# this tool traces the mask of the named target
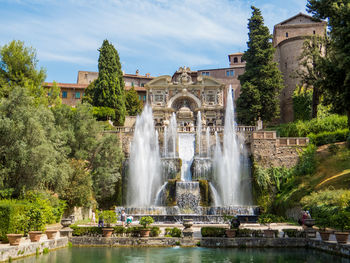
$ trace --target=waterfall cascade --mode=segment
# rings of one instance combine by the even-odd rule
[[[202,126],[201,113],[202,112],[198,111],[197,116],[197,139],[196,143],[198,148],[197,147],[198,151],[198,155],[200,158],[201,154],[201,140]]]
[[[191,181],[192,177],[191,174],[191,165],[193,161],[195,149],[195,138],[194,134],[188,133],[181,133],[177,136],[179,136],[179,157],[182,161],[181,172],[181,180],[184,181]]]

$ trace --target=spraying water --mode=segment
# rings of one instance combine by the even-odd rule
[[[201,154],[201,138],[202,128],[201,117],[201,113],[202,112],[198,111],[197,116],[197,142],[196,142],[198,146],[198,155],[200,158]]]
[[[167,133],[168,128],[166,125],[164,128],[163,143],[164,145],[163,156],[166,157],[168,156],[168,135],[167,137],[168,131]]]
[[[194,147],[195,141],[195,135],[190,133],[186,134],[187,133],[180,133],[179,136],[179,157],[182,161],[181,172],[181,180],[184,181],[191,181],[192,177],[191,172],[191,165],[193,161],[195,150],[195,145]]]
[[[152,108],[148,105],[146,105],[141,115],[136,117],[136,121],[134,135],[131,146],[129,165],[129,170],[127,198],[127,205],[137,207],[146,207],[153,206],[154,204],[157,192],[161,186],[160,177],[160,162],[158,138],[158,134],[154,127]]]
[[[209,127],[207,127],[206,132],[206,139],[207,153],[207,157],[210,157],[210,131]]]
[[[222,205],[228,206],[231,205],[240,205],[244,203],[241,193],[241,171],[240,160],[241,156],[240,149],[240,143],[239,143],[236,135],[234,119],[234,109],[231,86],[229,87],[227,98],[227,102],[225,114],[225,120],[223,140],[223,148],[221,153],[220,144],[217,135],[217,141],[215,155],[215,160],[216,180],[219,194],[221,198]]]
[[[169,141],[171,144],[171,154],[169,153],[168,155],[174,158],[176,158],[176,150],[177,132],[177,125],[176,114],[174,113],[172,113],[169,124]]]

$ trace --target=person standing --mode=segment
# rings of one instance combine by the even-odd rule
[[[124,210],[122,210],[121,214],[121,218],[122,226],[124,227],[126,219],[126,214]]]
[[[103,211],[101,208],[99,215],[98,223],[98,227],[104,227],[104,222]]]
[[[95,211],[92,211],[91,223],[94,225],[96,222],[96,218]]]

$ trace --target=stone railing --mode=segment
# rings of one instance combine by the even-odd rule
[[[114,128],[116,129],[115,130],[105,131],[107,133],[133,133],[134,131],[134,127],[130,127],[118,126]],[[256,126],[236,126],[236,131],[239,132],[250,133],[258,130]],[[177,132],[195,132],[197,131],[197,127],[193,126],[178,126],[177,128]],[[224,126],[209,126],[209,129],[210,133],[216,133],[214,132],[220,133],[224,131]],[[164,130],[165,126],[155,126],[156,130],[160,133],[164,132]],[[207,127],[202,127],[202,133],[206,132]]]
[[[256,140],[275,140],[277,146],[306,146],[309,142],[309,138],[305,137],[277,137],[276,131],[254,131],[253,134],[252,138]]]

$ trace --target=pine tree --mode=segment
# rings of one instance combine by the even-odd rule
[[[124,125],[126,111],[125,104],[125,94],[123,76],[118,52],[117,51],[112,44],[109,43],[108,40],[104,40],[102,45],[99,50],[100,54],[98,63],[99,75],[91,89],[92,105],[102,107],[107,107],[115,109],[115,120],[118,125]]]
[[[126,92],[126,108],[128,115],[132,116],[136,116],[138,114],[142,111],[142,103],[139,98],[137,93],[133,85],[132,84],[132,88]]]
[[[275,50],[272,45],[271,41],[272,37],[269,32],[269,30],[264,24],[263,18],[259,9],[252,5],[252,15],[248,23],[249,35],[249,39],[247,43],[248,49],[244,54],[242,58],[246,61],[245,73],[239,77],[242,86],[240,96],[237,101],[237,115],[239,123],[252,124],[260,117],[264,121],[270,121],[279,117],[279,94],[283,86],[282,77],[277,65],[273,60]]]

